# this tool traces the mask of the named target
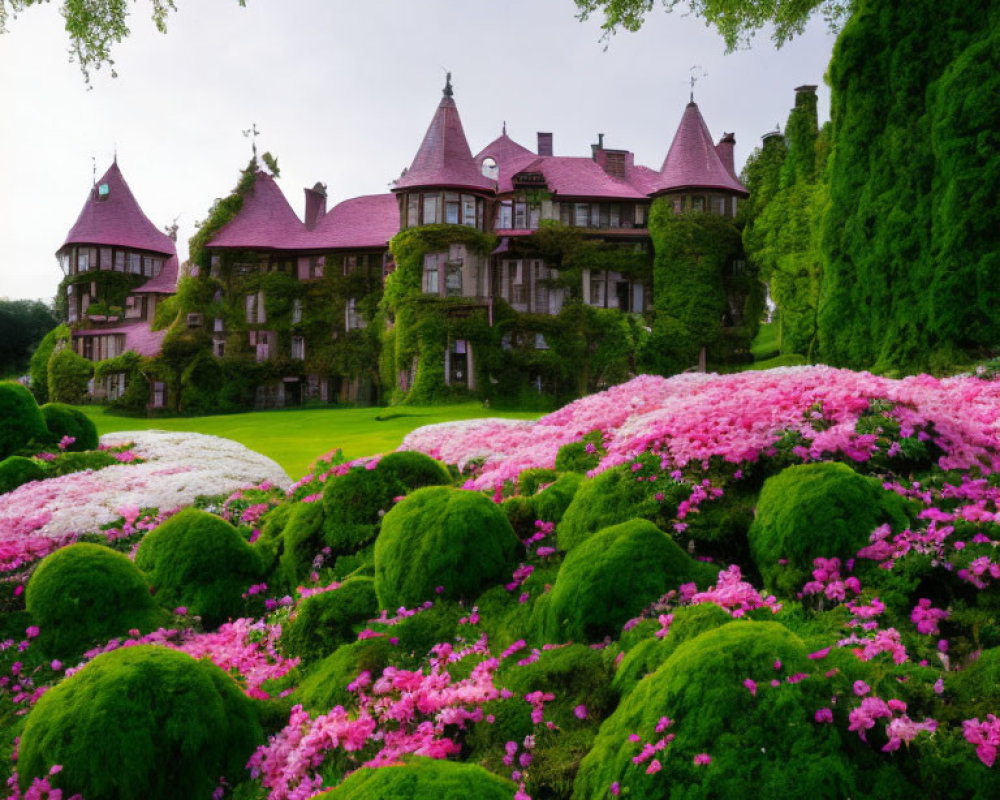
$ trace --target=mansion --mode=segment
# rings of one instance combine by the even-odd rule
[[[130,352],[155,359],[170,336],[187,345],[193,357],[234,364],[232,380],[251,383],[227,388],[219,370],[184,369],[186,377],[151,381],[149,404],[184,408],[185,381],[202,371],[213,392],[239,396],[244,407],[277,407],[307,402],[419,401],[462,392],[488,397],[491,391],[538,391],[568,397],[617,378],[621,373],[581,361],[570,369],[569,352],[599,351],[601,335],[614,339],[623,324],[640,336],[657,309],[657,295],[672,289],[656,283],[651,216],[695,212],[735,221],[746,191],[735,172],[732,132],[715,141],[692,97],[659,169],[636,164],[633,152],[606,147],[601,134],[586,156],[557,155],[552,132],[539,132],[533,150],[505,133],[473,154],[464,132],[449,78],[413,161],[387,193],[350,198],[330,207],[323,183],[304,190],[304,217],[297,216],[272,174],[254,160],[237,209],[209,237],[184,272],[200,289],[176,297],[178,265],[174,240],[157,229],[142,212],[115,162],[95,186],[57,255],[64,274],[66,311],[75,351],[95,363]],[[113,374],[94,384],[94,396],[114,401],[130,376]],[[739,298],[721,312],[730,328],[742,322]],[[739,252],[726,269],[742,270]],[[573,321],[576,339],[562,334]]]

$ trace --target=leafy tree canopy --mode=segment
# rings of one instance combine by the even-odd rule
[[[60,11],[65,21],[65,27],[70,39],[70,60],[78,63],[86,81],[90,82],[91,71],[106,66],[110,67],[114,77],[114,61],[111,55],[112,47],[126,38],[131,32],[127,22],[129,11],[129,0],[62,0]],[[0,0],[0,34],[7,32],[7,22],[29,7],[48,3],[52,0]],[[161,33],[165,33],[167,16],[176,9],[174,0],[149,0],[154,24]],[[237,0],[240,6],[245,6],[247,0]]]
[[[754,34],[767,25],[773,25],[772,39],[779,47],[803,31],[807,22],[814,12],[819,12],[834,30],[839,29],[853,10],[854,0],[575,0],[579,10],[579,18],[584,21],[597,12],[605,17],[602,25],[605,40],[620,29],[634,32],[641,28],[648,13],[660,3],[668,13],[685,5],[689,12],[702,17],[722,35],[729,50],[748,45]]]

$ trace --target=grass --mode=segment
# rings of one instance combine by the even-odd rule
[[[802,365],[807,363],[806,357],[800,354],[792,353],[781,354],[779,348],[779,336],[780,332],[778,323],[764,323],[760,327],[757,335],[751,345],[751,353],[754,358],[754,362],[741,368],[741,371],[748,370],[765,370],[777,367]]]
[[[209,416],[147,419],[117,416],[109,413],[101,406],[80,407],[95,423],[100,434],[122,431],[155,429],[174,431],[190,431],[233,439],[279,463],[294,480],[305,474],[316,457],[340,448],[348,459],[389,451],[398,447],[404,436],[416,428],[428,424],[493,416],[518,419],[537,419],[540,412],[503,412],[485,408],[479,402],[431,407],[405,406],[401,407],[331,408],[292,409]]]

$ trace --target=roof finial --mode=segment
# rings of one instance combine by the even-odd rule
[[[252,121],[250,129],[245,130],[242,132],[245,138],[251,138],[253,158],[255,165],[257,162],[257,157],[256,138],[260,132],[256,127],[255,123]]]
[[[96,156],[92,155],[92,184],[96,187]]]
[[[443,91],[443,95],[447,97],[453,97],[453,89],[451,83],[451,73],[447,71],[446,76],[446,83]]]
[[[117,166],[117,142],[114,143],[113,160],[113,164]]]
[[[690,68],[689,72],[691,73],[690,80],[690,85],[691,89],[690,94],[690,103],[694,104],[694,89],[698,80],[708,75],[701,66],[695,65]]]
[[[502,135],[507,135],[506,122],[504,119],[502,127]]]

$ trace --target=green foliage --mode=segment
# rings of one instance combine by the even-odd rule
[[[155,598],[164,608],[187,607],[190,613],[201,616],[206,626],[215,626],[238,614],[243,607],[242,594],[248,586],[263,577],[259,555],[229,523],[209,513],[189,508],[172,517],[145,536],[136,552],[135,564],[147,574],[155,592]]]
[[[505,579],[512,570],[520,544],[502,511],[483,495],[447,487],[425,487],[407,496],[385,516],[375,547],[375,572],[376,588],[381,608],[413,607],[436,596],[436,587],[443,587],[441,596],[445,598],[473,598],[485,585]]]
[[[774,689],[762,687],[754,697],[743,685],[747,677],[761,683],[812,669],[803,642],[778,623],[738,621],[708,631],[683,642],[655,672],[642,680],[603,724],[593,747],[582,762],[572,796],[577,799],[604,797],[612,781],[619,781],[623,795],[636,800],[657,800],[667,795],[686,798],[735,797],[746,793],[751,786],[757,796],[835,798],[853,796],[874,757],[850,753],[837,725],[819,725],[812,719],[816,709],[829,704],[829,691],[820,679]],[[668,731],[677,737],[657,757],[663,766],[662,774],[648,775],[644,766],[631,763],[643,745],[629,741],[629,735],[636,732],[645,742],[654,742],[666,735],[655,728],[664,715],[674,722]],[[694,755],[707,752],[713,761],[705,767],[693,764]]]
[[[603,447],[603,434],[599,429],[586,435],[579,442],[571,442],[560,447],[557,453],[555,463],[555,469],[560,472],[570,472],[585,473],[597,467],[604,452]],[[587,451],[588,446],[592,446],[593,453]]]
[[[153,370],[153,361],[143,357],[133,351],[127,351],[119,356],[99,362],[95,366],[95,379],[99,381],[105,377],[117,373],[126,373],[126,388],[124,394],[108,404],[112,410],[130,413],[145,413],[150,399],[150,385],[145,373]]]
[[[377,471],[385,471],[393,475],[409,491],[431,485],[450,485],[453,481],[450,473],[445,465],[422,453],[414,451],[396,451],[383,456],[378,463]]]
[[[232,678],[208,661],[198,661],[181,652],[157,646],[135,646],[103,654],[47,692],[29,713],[20,744],[18,768],[23,790],[34,778],[47,776],[50,766],[61,765],[63,770],[49,780],[68,794],[76,792],[91,800],[123,800],[140,797],[150,800],[189,800],[196,797],[209,797],[223,775],[233,784],[245,777],[245,762],[264,737],[252,701],[240,692]]]
[[[10,456],[0,461],[0,494],[9,492],[21,485],[31,481],[45,479],[46,471],[37,463],[31,459],[19,456]]]
[[[39,645],[48,657],[65,659],[77,656],[89,647],[101,644],[110,638],[125,635],[134,628],[146,633],[165,623],[168,617],[152,600],[145,577],[127,556],[97,544],[79,543],[58,550],[44,558],[29,580],[26,591],[26,607],[40,630]]]
[[[39,300],[14,300],[0,299],[0,376],[12,376],[20,374],[28,367],[32,352],[43,338],[58,322],[51,309]]]
[[[336,705],[351,707],[357,696],[346,688],[363,670],[379,676],[383,669],[389,665],[391,657],[395,650],[386,637],[362,640],[340,646],[331,654],[310,668],[293,695],[305,707],[320,713],[326,713]]]
[[[353,577],[344,582],[339,588],[307,597],[298,605],[295,618],[282,631],[282,644],[290,655],[299,657],[305,662],[311,662],[326,656],[339,646],[354,639],[353,625],[377,615],[378,607],[373,578],[368,577]]]
[[[444,760],[413,757],[401,765],[378,768],[362,768],[353,773],[337,787],[317,796],[317,800],[374,800],[457,800],[461,798],[475,798],[479,800],[509,800],[516,788],[511,782],[476,765]]]
[[[537,493],[540,486],[553,483],[559,475],[555,469],[536,468],[532,469],[524,470],[518,474],[517,481],[517,488],[518,494],[526,497],[534,495]]]
[[[51,402],[78,404],[86,402],[88,398],[88,383],[93,376],[93,364],[73,351],[70,347],[66,346],[55,351],[48,361],[48,395]]]
[[[36,399],[40,403],[48,402],[48,361],[59,343],[70,341],[71,335],[69,327],[64,324],[57,326],[45,334],[37,348],[31,357],[29,370],[31,378],[31,389]]]
[[[768,588],[786,596],[795,596],[809,578],[815,558],[839,557],[843,563],[868,543],[871,532],[882,523],[891,522],[897,529],[906,524],[902,501],[896,494],[882,490],[880,479],[859,475],[847,465],[837,462],[818,462],[790,467],[765,481],[757,508],[757,515],[749,531],[749,540],[752,556]]]
[[[563,562],[546,607],[537,609],[539,618],[531,620],[533,627],[543,631],[542,636],[546,641],[559,642],[568,640],[591,642],[619,635],[622,625],[668,591],[692,580],[707,587],[715,577],[716,570],[693,560],[666,534],[648,520],[634,519],[599,531],[574,548]]]
[[[54,441],[59,443],[65,435],[75,438],[75,442],[66,449],[76,451],[95,450],[98,445],[98,436],[95,424],[80,410],[62,403],[49,403],[39,408],[43,416],[47,427]]]
[[[279,584],[289,590],[309,574],[313,559],[324,546],[322,534],[324,519],[323,505],[319,502],[290,504],[287,512],[279,514],[276,519],[267,523],[258,544],[264,563],[273,562],[272,553],[280,558],[274,576]]]
[[[55,459],[47,464],[46,470],[52,476],[60,476],[87,470],[97,470],[120,463],[111,452],[94,450],[85,452],[69,452],[57,453]]]
[[[258,166],[254,157],[241,172],[236,187],[226,198],[215,201],[206,220],[198,225],[198,230],[189,241],[189,252],[191,262],[198,265],[206,274],[210,266],[210,256],[204,247],[221,229],[237,215],[242,208],[244,197],[253,190]]]
[[[350,469],[346,474],[328,479],[323,493],[324,523],[324,540],[337,554],[354,552],[374,539],[380,518],[392,505],[394,498],[406,494],[407,488],[392,469],[390,463],[390,469],[384,471],[381,466],[371,469],[361,466]]]
[[[580,486],[585,480],[584,476],[576,472],[569,472],[561,476],[550,485],[532,498],[532,504],[536,518],[548,522],[560,522]]]
[[[0,458],[4,458],[28,445],[33,440],[45,440],[48,436],[48,430],[45,425],[45,420],[31,392],[23,386],[14,382],[0,382]]]

